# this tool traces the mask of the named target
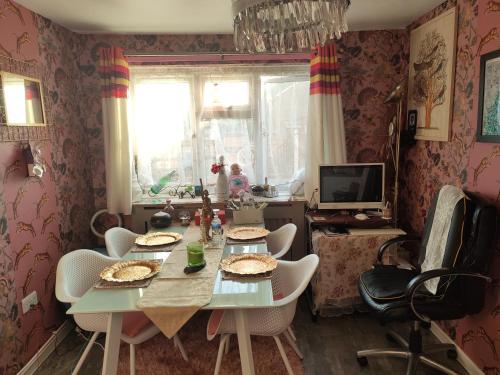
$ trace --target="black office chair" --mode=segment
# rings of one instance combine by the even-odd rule
[[[429,325],[432,320],[452,320],[480,312],[484,305],[486,282],[492,281],[487,275],[494,250],[497,213],[495,207],[488,204],[474,194],[466,193],[468,199],[461,199],[454,208],[445,248],[444,256],[441,268],[420,272],[420,266],[424,260],[436,209],[437,195],[434,199],[428,214],[422,240],[409,236],[401,236],[388,241],[380,247],[378,255],[378,265],[361,275],[359,285],[360,296],[376,312],[382,323],[394,321],[414,322],[408,341],[392,330],[387,333],[387,338],[404,348],[363,350],[357,352],[358,363],[363,366],[368,364],[367,357],[383,356],[409,359],[406,375],[415,374],[419,362],[445,373],[455,375],[453,371],[424,355],[446,351],[450,358],[457,359],[455,344],[436,344],[422,348],[421,324]],[[409,270],[381,264],[384,251],[393,244],[417,240],[421,241],[418,265],[417,269]],[[431,294],[423,285],[425,281],[440,277],[436,294]]]

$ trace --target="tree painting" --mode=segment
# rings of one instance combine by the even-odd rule
[[[498,91],[495,98],[492,103],[490,107],[486,109],[486,113],[485,120],[483,126],[483,135],[500,135],[500,91]]]
[[[446,43],[443,36],[435,30],[426,34],[425,38],[420,43],[418,49],[418,54],[413,65],[415,73],[412,95],[415,103],[424,106],[425,110],[424,124],[425,128],[430,128],[432,112],[435,107],[441,105],[445,102],[446,91],[447,87],[446,82],[447,78],[446,67],[448,60],[446,52]]]

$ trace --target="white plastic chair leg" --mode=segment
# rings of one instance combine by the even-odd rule
[[[227,337],[227,341],[226,341],[224,354],[228,354],[230,348],[231,334],[228,334]]]
[[[283,346],[279,337],[277,336],[273,336],[274,339],[277,345],[282,358],[286,368],[289,375],[294,375],[292,368],[290,364]]]
[[[290,325],[287,329],[288,332],[291,337],[294,341],[297,341],[297,339]]]
[[[72,373],[72,375],[77,375],[83,364],[91,349],[97,338],[99,334],[99,332],[94,332],[94,333],[91,337],[85,349],[77,363]]]
[[[130,349],[130,367],[129,372],[130,370],[130,375],[135,375],[136,371],[135,364],[136,364],[135,357],[135,347],[134,343],[129,345]]]
[[[173,338],[174,342],[174,346],[176,346],[179,350],[184,360],[188,363],[189,359],[181,341],[177,335],[176,334]]]
[[[297,345],[296,340],[295,342],[287,330],[283,332],[283,333],[288,342],[295,352],[300,359],[302,360],[304,357],[302,353],[299,349]]]
[[[230,336],[231,335],[226,334],[222,334],[220,337],[220,341],[218,351],[216,364],[214,372],[214,375],[218,375],[220,371],[221,363],[224,350],[226,343]]]

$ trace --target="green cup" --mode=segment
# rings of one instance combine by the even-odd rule
[[[190,267],[203,265],[204,263],[204,257],[203,244],[200,242],[193,242],[187,244],[187,262]]]

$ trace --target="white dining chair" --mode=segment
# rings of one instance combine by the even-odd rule
[[[105,242],[106,248],[110,257],[121,258],[134,246],[136,238],[140,236],[140,235],[129,230],[121,227],[115,227],[108,229],[105,233]]]
[[[297,226],[293,223],[289,223],[282,226],[278,229],[268,234],[266,238],[267,247],[273,258],[278,259],[283,257],[290,249],[296,234],[297,230]]]
[[[293,371],[287,357],[279,336],[283,334],[299,357],[303,360],[303,356],[288,330],[295,314],[297,300],[309,283],[317,268],[319,261],[318,255],[311,254],[298,261],[284,261],[278,260],[278,265],[273,274],[273,291],[274,297],[273,306],[269,308],[248,309],[247,316],[250,335],[265,336],[272,336],[275,341],[288,373],[292,375]],[[220,335],[220,340],[217,359],[214,374],[219,374],[223,353],[229,350],[230,335],[237,333],[234,317],[231,310],[216,310],[212,312],[207,327],[207,340],[212,340],[216,335]]]
[[[100,279],[99,273],[106,267],[116,263],[119,259],[108,257],[92,250],[80,249],[71,252],[63,256],[59,261],[56,274],[56,296],[59,301],[72,304],[76,303],[87,290],[93,287]],[[130,374],[135,375],[135,346],[149,340],[161,331],[141,312],[123,314],[123,326],[121,339],[130,346]],[[75,323],[82,329],[86,331],[94,332],[71,375],[77,375],[99,334],[106,332],[109,314],[103,313],[101,314],[74,314]],[[188,362],[188,357],[180,340],[177,335],[173,338],[175,347],[179,349],[184,360]]]

